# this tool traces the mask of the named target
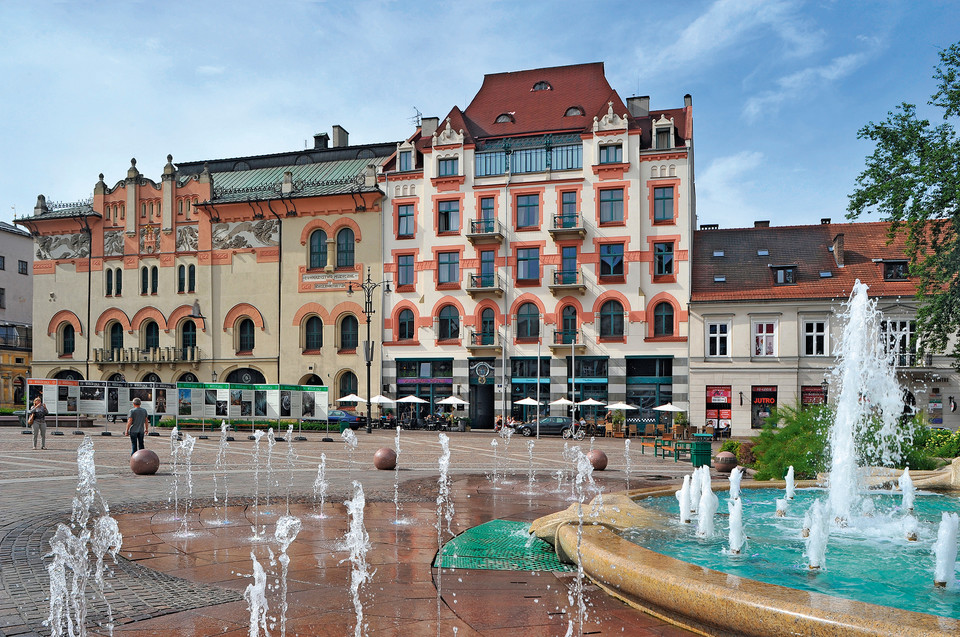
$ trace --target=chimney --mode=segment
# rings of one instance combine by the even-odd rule
[[[684,107],[688,108],[693,106],[692,105],[692,95],[690,94],[685,94],[684,97]]]
[[[329,146],[329,135],[325,133],[319,133],[314,135],[314,149],[327,149]]]
[[[769,220],[758,220],[754,222],[754,227],[757,228],[767,228],[771,225]]]
[[[831,222],[831,218],[821,218],[821,225],[829,225]]]
[[[844,267],[844,233],[839,233],[834,238],[832,244],[834,258],[838,267]]]
[[[333,135],[332,134],[333,148],[339,148],[346,147],[349,145],[348,138],[349,132],[339,125],[334,125],[332,129]]]
[[[629,97],[627,100],[627,106],[630,113],[633,117],[640,118],[649,116],[649,96],[640,96],[638,97]]]
[[[421,123],[421,133],[423,137],[432,137],[436,131],[439,125],[439,117],[423,117]]]

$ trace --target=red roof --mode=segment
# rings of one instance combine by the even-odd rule
[[[869,297],[914,297],[916,290],[914,281],[884,281],[884,261],[906,261],[904,235],[898,234],[892,243],[888,243],[889,224],[884,222],[797,226],[699,230],[694,233],[693,286],[691,298],[692,302],[800,299],[835,299],[848,297],[857,279],[869,286]],[[774,281],[775,266],[796,266],[796,284],[776,285]],[[834,252],[829,249],[842,234],[842,267],[839,266]],[[724,282],[717,281],[715,277],[725,277]],[[713,256],[721,251],[724,256]]]

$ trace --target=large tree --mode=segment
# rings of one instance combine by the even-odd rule
[[[917,281],[919,305],[917,320],[918,347],[925,352],[948,352],[960,369],[960,339],[956,338],[960,329],[960,194],[960,144],[954,124],[960,114],[960,42],[939,52],[940,60],[934,74],[938,89],[927,104],[941,110],[943,122],[935,126],[925,119],[918,119],[915,104],[904,103],[888,114],[886,120],[880,123],[870,122],[859,131],[858,137],[876,142],[875,150],[866,160],[866,167],[857,179],[857,187],[850,197],[848,217],[855,218],[866,212],[876,212],[891,222],[891,237],[900,232],[905,234],[911,277]]]

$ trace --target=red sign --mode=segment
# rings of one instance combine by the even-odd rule
[[[822,404],[825,402],[823,389],[819,386],[801,386],[801,404],[804,405]]]
[[[719,417],[719,410],[715,409],[707,409],[706,412],[706,416],[704,416],[708,419],[718,419]]]
[[[719,409],[719,418],[722,420],[728,420],[732,418],[732,409]]]
[[[706,388],[707,404],[730,404],[731,402],[732,391],[731,386],[707,386]]]

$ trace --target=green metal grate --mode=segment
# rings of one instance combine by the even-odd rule
[[[574,567],[559,562],[552,545],[528,533],[529,523],[501,520],[494,520],[467,530],[444,545],[434,561],[434,567],[491,570],[538,571],[571,571]]]

